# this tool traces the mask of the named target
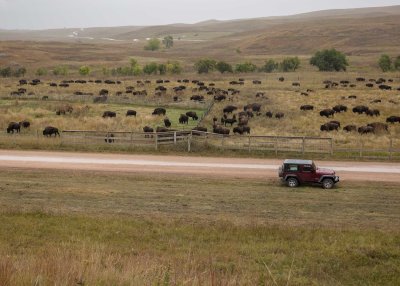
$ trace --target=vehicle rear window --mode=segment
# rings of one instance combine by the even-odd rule
[[[297,165],[286,165],[285,168],[286,171],[290,171],[295,172],[299,170],[299,166]]]

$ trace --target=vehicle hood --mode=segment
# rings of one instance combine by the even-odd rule
[[[316,173],[320,175],[335,175],[335,171],[331,170],[332,169],[317,168]]]

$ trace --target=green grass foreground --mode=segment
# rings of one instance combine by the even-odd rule
[[[59,171],[32,171],[15,169],[0,171],[0,285],[398,285],[400,281],[400,190],[399,185],[384,183],[341,183],[339,187],[331,191],[325,191],[317,187],[303,187],[293,191],[274,181],[264,181],[227,178],[184,177],[179,176]]]

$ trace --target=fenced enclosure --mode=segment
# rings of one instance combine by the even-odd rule
[[[105,149],[111,148],[115,149],[122,148],[126,149],[171,150],[181,152],[201,152],[208,149],[221,150],[234,150],[244,152],[261,152],[273,154],[321,154],[325,157],[336,157],[354,159],[358,158],[365,159],[400,160],[400,139],[394,138],[379,138],[373,139],[360,136],[352,140],[342,140],[331,138],[309,137],[265,136],[254,136],[224,135],[206,132],[188,130],[157,133],[123,132],[119,131],[96,131],[66,130],[61,132],[60,137],[46,138],[38,131],[34,133],[8,134],[4,132],[0,133],[0,142],[25,146],[30,145],[36,148],[52,146],[76,146],[76,148],[91,147]]]

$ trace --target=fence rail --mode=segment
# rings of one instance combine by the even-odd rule
[[[238,150],[250,152],[269,152],[278,155],[279,153],[316,154],[323,154],[327,156],[331,156],[335,155],[348,158],[372,158],[390,160],[400,160],[400,139],[395,138],[381,139],[378,143],[373,140],[355,140],[350,142],[337,140],[333,138],[307,137],[269,136],[254,136],[222,135],[213,133],[196,131],[189,130],[158,133],[147,133],[114,131],[64,130],[61,135],[55,142],[66,145],[98,145],[152,148],[156,150],[160,148],[173,148],[178,151],[193,152],[204,150],[204,148],[214,148],[226,150]],[[43,137],[39,132],[24,134],[16,134],[12,135],[2,132],[0,135],[0,142],[7,140],[15,143],[24,140],[28,143],[35,142],[43,142],[43,144],[49,144],[52,140]]]

